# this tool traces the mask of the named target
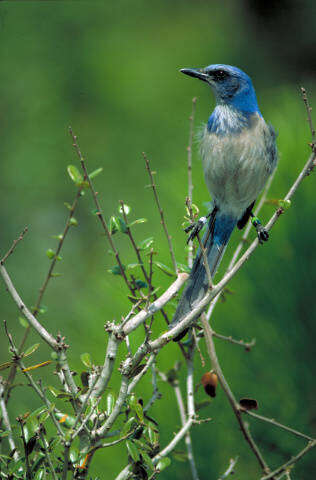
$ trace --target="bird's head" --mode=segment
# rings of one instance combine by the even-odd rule
[[[249,76],[237,67],[221,64],[216,64],[201,68],[185,68],[180,70],[182,73],[204,81],[210,85],[215,95],[218,104],[229,104],[242,111],[251,113],[254,112],[259,112],[255,91],[253,87],[252,82]]]

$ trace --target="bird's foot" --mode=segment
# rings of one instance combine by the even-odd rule
[[[261,223],[258,217],[253,216],[251,220],[252,223],[256,230],[259,242],[261,245],[264,242],[268,241],[269,237],[269,233]]]
[[[187,233],[191,232],[187,240],[187,244],[188,243],[194,239],[202,229],[205,225],[207,222],[207,217],[200,217],[197,221],[189,225],[189,226],[185,228],[185,232]]]

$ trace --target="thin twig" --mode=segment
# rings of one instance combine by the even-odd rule
[[[152,375],[152,379],[153,393],[151,397],[142,411],[146,412],[149,410],[156,400],[161,398],[161,394],[159,391],[157,384],[157,376],[155,360],[152,363],[151,367]]]
[[[225,472],[220,476],[218,480],[222,480],[226,479],[226,478],[234,473],[234,469],[237,462],[238,461],[238,457],[234,458],[231,458],[229,464],[229,465]]]
[[[126,225],[127,230],[127,234],[129,238],[134,250],[136,254],[137,259],[140,265],[145,280],[148,284],[150,287],[150,279],[145,269],[143,261],[140,252],[140,250],[136,244],[130,228],[128,225],[128,220],[126,215],[124,202],[121,200],[120,202],[122,214]]]
[[[315,441],[315,439],[290,427],[284,425],[271,418],[265,417],[263,416],[248,410],[244,410],[242,413],[248,414],[252,417],[270,424],[294,434],[295,435],[302,438],[306,439],[310,441]]]
[[[191,114],[189,118],[190,125],[189,132],[189,138],[187,150],[187,155],[188,177],[188,197],[192,205],[193,195],[193,187],[194,189],[192,178],[192,145],[193,141],[194,123],[195,112],[196,108],[196,103],[197,99],[195,96],[192,100],[192,110]],[[192,268],[193,262],[193,253],[194,249],[192,240],[190,240],[188,246],[188,264],[189,268]]]
[[[195,414],[194,395],[194,367],[193,362],[195,347],[194,340],[189,348],[189,352],[186,359],[187,369],[187,408],[188,418],[192,418],[195,419],[196,413]],[[193,480],[199,480],[199,477],[195,460],[194,455],[192,441],[191,436],[189,430],[185,436],[185,443],[187,448],[188,458],[191,470]]]
[[[19,295],[14,286],[4,266],[0,264],[0,272],[9,293],[16,304],[18,308],[25,317],[28,322],[37,332],[42,338],[53,350],[58,351],[59,347],[57,342],[55,338],[42,326],[26,306]]]
[[[102,426],[98,428],[96,432],[95,431],[96,438],[100,438],[105,436],[110,429],[117,418],[126,399],[128,393],[128,389],[129,379],[126,375],[122,375],[121,385],[118,397],[113,409],[111,413]]]
[[[188,277],[188,274],[184,273],[179,273],[177,278],[163,294],[159,298],[149,305],[146,310],[142,310],[132,318],[125,324],[123,328],[123,332],[125,335],[136,329],[138,326],[155,313],[163,308],[165,304],[169,302],[178,292]]]
[[[128,394],[131,394],[139,381],[144,376],[151,366],[155,360],[156,354],[152,353],[154,354],[151,354],[145,366],[138,375],[135,376],[131,381],[128,387]],[[146,410],[146,406],[145,409],[143,410]]]
[[[176,446],[179,442],[186,434],[190,429],[193,423],[196,423],[195,419],[189,418],[183,426],[170,442],[169,444],[154,457],[153,460],[154,465],[156,465],[160,459],[169,454]]]
[[[4,398],[4,391],[5,391],[3,378],[1,376],[0,379],[0,408],[4,425],[6,429],[9,433],[7,438],[11,452],[13,452],[13,458],[16,463],[19,459],[19,453],[16,447],[14,439],[11,425],[10,420],[6,406],[6,404]]]
[[[71,127],[69,127],[69,132],[73,140],[73,144],[81,165],[82,169],[84,173],[84,180],[88,182],[89,186],[96,208],[96,214],[99,219],[103,229],[109,242],[114,254],[122,276],[126,284],[134,296],[135,294],[135,290],[132,286],[127,277],[125,273],[123,265],[120,259],[119,253],[113,241],[112,236],[107,225],[103,215],[101,207],[97,197],[97,193],[94,188],[86,167],[85,160],[81,152],[78,142],[78,138],[73,132]]]
[[[43,445],[43,449],[44,449],[47,462],[52,475],[52,477],[54,480],[58,480],[51,458],[49,449],[49,445],[45,437],[44,436],[42,428],[40,427],[39,431],[39,435],[41,439]]]
[[[204,313],[201,318],[207,350],[214,369],[218,377],[220,383],[230,403],[239,424],[244,437],[257,459],[264,473],[268,474],[270,473],[270,469],[264,459],[258,447],[250,434],[248,427],[243,420],[238,402],[236,400],[234,395],[229,386],[220,366],[216,353],[215,346],[213,340],[213,333]]]
[[[208,262],[206,250],[204,246],[199,234],[197,234],[197,238],[199,243],[200,249],[202,253],[203,262],[204,266],[207,276],[209,289],[212,289],[213,287],[213,283],[211,274]]]
[[[63,467],[62,476],[62,480],[67,480],[68,467],[69,461],[70,448],[71,446],[70,442],[66,442],[65,445],[63,459]]]
[[[18,238],[13,241],[12,245],[8,251],[0,261],[0,264],[3,265],[6,261],[8,257],[12,254],[16,247],[18,243],[22,240],[24,236],[28,231],[28,227],[25,227]]]
[[[256,342],[255,338],[250,341],[252,342],[246,342],[242,340],[237,340],[230,336],[225,336],[213,331],[213,336],[220,339],[243,347],[248,351],[253,347],[255,346]]]
[[[26,476],[26,480],[32,480],[32,473],[30,465],[28,451],[27,447],[27,443],[25,435],[24,426],[24,422],[22,418],[21,417],[17,417],[17,422],[19,423],[21,431],[21,436],[23,444],[25,457]]]
[[[31,374],[27,371],[23,362],[21,359],[20,355],[11,335],[8,330],[6,321],[4,321],[4,325],[6,334],[8,338],[9,342],[11,348],[10,348],[14,356],[14,361],[19,367],[21,371],[25,376],[31,386],[47,407],[49,414],[56,428],[62,437],[64,437],[64,433],[61,428],[61,427],[54,414],[58,412],[54,407],[52,410],[52,404],[47,398],[44,391],[36,384]]]
[[[152,170],[151,170],[149,161],[145,153],[143,151],[143,156],[146,164],[146,168],[151,181],[151,185],[150,185],[153,191],[156,203],[160,216],[162,225],[168,242],[169,250],[173,266],[175,273],[179,274],[178,273],[178,268],[173,248],[171,238],[168,231],[164,217],[164,213],[160,203],[156,186]]]
[[[32,312],[35,318],[39,312],[41,303],[49,282],[53,275],[53,271],[55,267],[57,262],[66,237],[71,226],[71,221],[72,219],[82,192],[82,187],[80,187],[77,192],[73,202],[69,210],[69,212],[63,232],[60,237],[54,257],[51,260],[48,272],[40,289],[39,293],[33,312]],[[13,382],[15,377],[16,370],[14,365],[11,369],[8,376],[6,391],[6,402],[8,399],[10,386]],[[18,351],[21,352],[25,344],[31,329],[29,324],[25,330],[25,331],[22,339],[18,347]]]
[[[307,119],[311,133],[312,141],[314,144],[316,139],[315,137],[316,135],[315,129],[313,124],[312,115],[311,117],[312,108],[309,103],[306,90],[304,87],[301,87],[301,90],[303,101],[304,102],[307,113],[308,118]]]
[[[267,475],[263,477],[261,477],[261,480],[267,480],[272,479],[277,475],[285,471],[289,467],[294,464],[299,460],[310,450],[316,446],[316,440],[312,440],[314,441],[309,442],[305,448],[299,452],[296,456],[292,457],[289,461],[285,463],[272,472]]]

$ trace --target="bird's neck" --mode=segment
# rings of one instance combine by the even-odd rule
[[[215,108],[208,120],[207,129],[209,133],[214,133],[218,135],[224,135],[237,134],[241,132],[244,128],[249,128],[253,122],[253,120],[261,116],[259,110],[255,111],[244,111],[235,107],[234,105],[225,103],[218,103]]]

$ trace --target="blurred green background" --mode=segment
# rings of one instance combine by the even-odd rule
[[[62,231],[67,213],[64,202],[71,202],[76,190],[65,170],[68,164],[78,164],[67,130],[69,124],[78,135],[90,171],[103,166],[104,172],[95,181],[106,217],[116,212],[120,198],[132,207],[131,219],[146,217],[149,221],[134,228],[138,241],[153,235],[161,263],[171,265],[166,243],[148,183],[141,152],[145,150],[151,160],[178,262],[186,263],[185,236],[182,229],[187,182],[186,153],[192,97],[198,96],[196,128],[207,119],[214,102],[208,87],[178,73],[178,68],[228,62],[243,69],[253,78],[262,114],[277,128],[280,157],[278,169],[269,198],[283,197],[309,154],[310,135],[299,90],[301,84],[308,89],[312,103],[316,105],[315,87],[316,61],[315,5],[313,1],[179,1],[114,0],[105,2],[0,2],[0,48],[1,70],[0,119],[0,180],[1,256],[27,224],[30,231],[6,265],[26,305],[33,306],[50,263],[44,252],[57,244],[52,237]],[[217,306],[213,324],[218,332],[238,338],[257,339],[257,346],[249,353],[236,346],[217,342],[218,354],[224,371],[237,397],[248,396],[258,399],[260,413],[312,435],[315,430],[315,286],[316,282],[315,237],[315,181],[313,173],[299,189],[290,208],[277,224],[268,243],[259,249],[229,286],[234,293]],[[55,335],[59,330],[71,345],[69,352],[72,369],[82,369],[80,353],[89,351],[97,364],[103,363],[106,341],[103,326],[106,321],[119,318],[128,311],[127,291],[120,278],[106,271],[115,264],[96,218],[91,213],[94,207],[88,193],[81,200],[76,216],[80,225],[72,230],[64,246],[58,270],[63,276],[52,281],[43,302],[48,309],[41,319]],[[259,478],[260,471],[240,432],[223,392],[219,391],[211,406],[200,414],[212,418],[212,422],[193,428],[192,435],[200,479],[216,479],[226,469],[230,457],[240,455],[235,478]],[[275,468],[304,446],[304,441],[268,425],[252,421],[251,429],[270,465]],[[164,396],[152,408],[151,415],[161,424],[161,446],[165,445],[181,424],[171,387],[161,383],[159,387]],[[90,475],[112,479],[127,462],[127,453],[124,445],[97,453]],[[16,308],[0,283],[1,320],[6,319],[17,342],[23,335]],[[204,183],[197,145],[193,157],[194,201],[204,213],[209,196]],[[15,416],[40,405],[32,391],[18,387],[13,391],[10,413]],[[315,455],[312,451],[294,469],[291,479],[310,480],[316,477]],[[172,343],[158,358],[158,367],[166,372],[180,356],[178,348]],[[160,475],[165,480],[189,478],[188,464],[175,462]],[[116,240],[124,263],[136,261],[124,235],[116,235]],[[138,385],[138,392],[146,401],[152,396],[149,378]],[[1,362],[8,360],[8,346],[1,326]],[[165,288],[171,280],[158,271],[154,274],[155,284]],[[50,353],[42,345],[31,361],[45,361]],[[33,375],[54,383],[52,367]],[[273,206],[266,205],[260,216],[265,220],[273,213]],[[204,371],[196,357],[196,383]],[[156,333],[165,329],[164,322],[157,317]],[[142,332],[131,337],[132,346],[141,340]],[[231,249],[239,241],[240,231],[233,235]],[[185,367],[180,375],[184,389]],[[116,372],[113,386],[117,387],[119,378]],[[229,260],[229,250],[223,262],[223,268]],[[205,400],[200,389],[196,399]],[[28,345],[38,338],[32,333]]]

